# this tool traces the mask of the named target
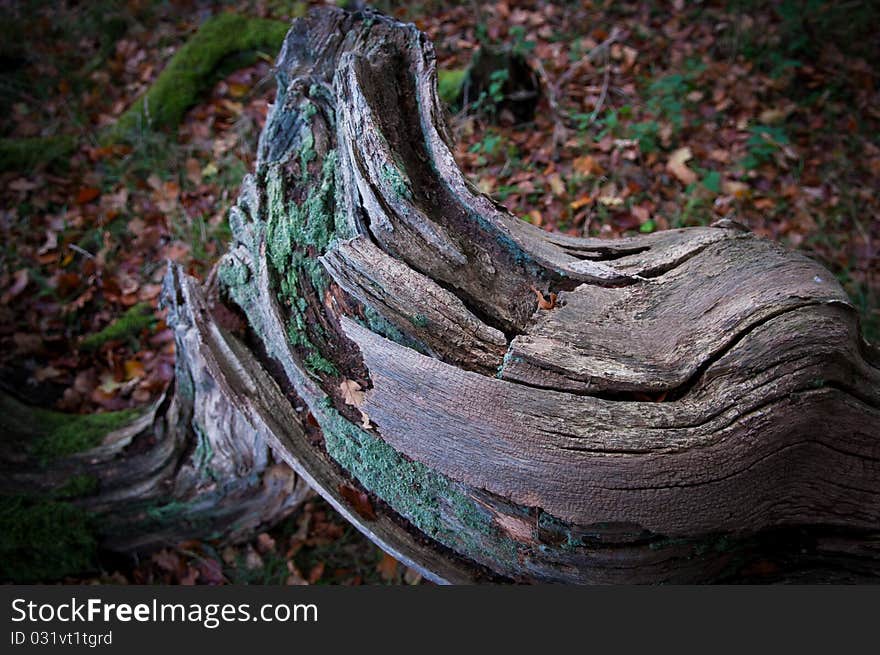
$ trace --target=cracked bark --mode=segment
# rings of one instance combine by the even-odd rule
[[[214,318],[205,288],[173,270],[166,286],[183,361],[208,368],[216,396],[236,409],[244,427],[377,544],[441,583],[497,580],[608,583],[877,580],[880,542],[880,356],[860,335],[857,313],[832,275],[817,263],[731,225],[676,230],[613,241],[548,234],[518,219],[471,187],[455,164],[436,85],[433,49],[416,28],[373,13],[323,8],[294,23],[278,60],[278,96],[260,140],[257,168],[246,180],[230,218],[234,240],[217,269],[219,301],[246,317],[248,334],[234,334]],[[351,486],[368,492],[376,518],[349,504]],[[558,294],[556,308],[538,310],[533,287]],[[366,391],[362,403],[339,388],[351,379]]]

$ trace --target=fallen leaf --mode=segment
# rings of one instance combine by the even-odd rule
[[[558,173],[552,173],[547,179],[552,191],[555,196],[562,196],[566,193],[565,185],[561,177]]]
[[[622,198],[616,196],[605,195],[598,197],[598,201],[603,205],[610,207],[617,207],[622,206],[624,202]]]
[[[586,194],[583,194],[574,201],[570,203],[571,209],[575,211],[591,203],[592,199],[590,195]]]
[[[404,574],[404,580],[407,584],[412,585],[416,585],[420,583],[422,579],[422,574],[413,568],[407,567]]]
[[[366,493],[355,488],[349,485],[340,484],[338,490],[343,497],[361,517],[367,520],[374,521],[378,518],[375,511]]]
[[[557,293],[549,293],[550,301],[547,300],[542,292],[533,285],[529,288],[536,294],[538,301],[538,308],[545,310],[552,310],[556,305]]]
[[[276,541],[267,533],[263,532],[258,535],[256,541],[256,547],[259,552],[264,553],[275,551]]]
[[[100,194],[100,189],[93,187],[84,187],[79,189],[76,196],[75,201],[78,204],[86,204],[96,199]]]
[[[746,184],[738,181],[728,180],[722,182],[722,192],[740,199],[748,196],[749,190],[749,186]]]
[[[219,585],[226,581],[223,574],[222,565],[217,560],[203,557],[198,559],[194,564],[199,574],[199,579],[203,584],[212,585]]]
[[[386,553],[383,553],[383,557],[377,565],[376,569],[382,579],[387,582],[390,582],[394,580],[396,576],[398,565],[398,561],[390,555]]]
[[[573,159],[572,166],[575,171],[585,176],[594,175],[602,175],[604,172],[602,168],[592,156],[587,155]]]
[[[343,397],[343,401],[347,404],[359,408],[362,406],[365,399],[365,393],[359,383],[355,381],[347,379],[344,379],[339,386]]]
[[[325,568],[325,564],[323,561],[319,561],[313,566],[309,572],[307,579],[309,584],[314,584],[318,582],[324,574]]]
[[[692,153],[689,147],[684,147],[676,150],[671,154],[667,163],[667,170],[672,173],[675,177],[685,185],[689,185],[697,181],[697,174],[688,167],[685,162],[692,158]]]
[[[46,240],[42,246],[37,251],[40,256],[54,250],[58,244],[57,233],[49,229],[46,234]]]
[[[138,378],[143,378],[145,374],[144,365],[139,360],[133,359],[124,361],[125,379],[126,381]]]
[[[47,366],[36,369],[33,374],[33,379],[38,382],[42,382],[57,377],[62,374],[62,371],[52,366]]]
[[[29,274],[28,269],[20,269],[13,274],[13,281],[12,283],[0,300],[0,303],[7,304],[13,299],[24,291],[29,281]]]

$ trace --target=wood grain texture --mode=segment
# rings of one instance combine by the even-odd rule
[[[513,216],[467,183],[452,156],[430,43],[414,28],[378,14],[323,8],[294,23],[278,61],[279,94],[260,140],[258,163],[231,215],[234,243],[220,266],[223,296],[243,311],[251,328],[250,340],[208,340],[232,396],[273,449],[372,539],[440,581],[463,582],[499,575],[512,580],[592,583],[751,580],[752,570],[774,570],[778,580],[860,581],[877,575],[880,511],[880,357],[860,335],[856,312],[831,274],[815,262],[727,223],[606,241],[545,233]],[[377,521],[361,518],[339,490],[340,484],[363,488],[376,505]],[[559,294],[554,309],[539,309],[533,288]],[[339,392],[346,380],[367,390],[363,403]],[[311,434],[303,415],[315,418],[324,435]]]

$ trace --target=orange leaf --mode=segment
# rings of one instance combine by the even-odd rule
[[[590,174],[600,175],[604,172],[602,168],[592,156],[586,155],[588,156],[579,157],[573,160],[572,164],[575,171],[584,175],[592,175]]]
[[[343,484],[340,484],[338,488],[340,493],[343,497],[361,517],[367,520],[373,521],[377,520],[377,516],[369,499],[366,493],[351,486]]]
[[[127,380],[131,380],[135,378],[142,378],[145,374],[144,365],[138,360],[132,359],[124,361],[125,379]]]
[[[84,187],[79,189],[75,200],[77,204],[86,204],[96,199],[100,194],[100,189],[93,187]]]
[[[376,567],[377,571],[382,579],[387,582],[393,581],[396,576],[398,565],[398,561],[387,553],[383,553],[382,559]]]
[[[575,211],[591,203],[592,199],[590,195],[584,194],[579,197],[574,201],[570,203],[571,209]]]

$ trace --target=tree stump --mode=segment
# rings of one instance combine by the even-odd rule
[[[324,7],[293,23],[277,62],[278,96],[260,140],[258,161],[229,216],[234,240],[206,288],[172,268],[165,288],[184,368],[208,371],[213,397],[235,408],[240,425],[225,437],[242,453],[263,442],[374,542],[437,582],[499,581],[593,583],[876,580],[880,550],[880,355],[860,334],[857,312],[831,274],[820,265],[728,222],[611,241],[548,234],[518,219],[471,186],[455,164],[437,87],[433,48],[416,28],[368,11],[349,12]],[[228,311],[238,312],[248,327],[238,331]]]

